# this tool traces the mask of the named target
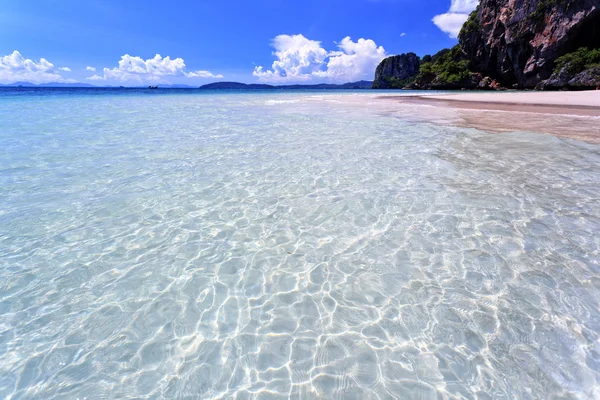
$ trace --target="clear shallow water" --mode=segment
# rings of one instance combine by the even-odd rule
[[[0,98],[0,398],[23,399],[199,398],[530,399],[600,399],[600,147],[538,134],[492,135],[477,131],[418,123],[395,117],[379,103],[351,95],[310,93],[212,94],[67,94],[54,91],[27,95],[5,92]]]

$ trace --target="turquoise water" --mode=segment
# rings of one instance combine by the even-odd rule
[[[600,146],[531,133],[489,134],[475,130],[435,125],[397,116],[372,96],[349,93],[228,93],[120,91],[0,91],[0,399],[302,398],[389,399],[600,399]]]

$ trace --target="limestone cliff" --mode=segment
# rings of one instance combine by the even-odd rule
[[[374,88],[396,88],[408,86],[415,89],[490,89],[511,88],[553,90],[566,89],[591,89],[600,87],[600,0],[481,0],[480,4],[464,25],[459,35],[459,44],[456,48],[440,51],[437,63],[434,57],[425,56],[422,60],[412,53],[387,58],[378,66],[375,78]]]
[[[389,89],[398,88],[400,89],[412,83],[419,72],[421,63],[421,59],[414,53],[408,53],[386,58],[379,65],[376,70],[373,86],[374,89]]]
[[[470,61],[470,69],[498,80],[502,85],[524,88],[534,88],[553,74],[557,58],[583,47],[593,49],[600,48],[600,0],[482,0],[477,10],[472,14],[459,35],[459,42],[463,51]]]

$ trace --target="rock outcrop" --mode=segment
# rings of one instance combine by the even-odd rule
[[[554,74],[547,80],[540,83],[536,88],[539,90],[592,90],[600,87],[600,66],[595,67],[588,69],[576,74],[571,73],[568,69],[567,65],[558,72]]]
[[[459,37],[459,42],[463,51],[470,61],[470,69],[497,80],[506,87],[535,88],[543,81],[550,78],[554,72],[555,60],[559,57],[583,47],[587,47],[591,49],[600,48],[600,0],[482,0],[478,8],[464,25]],[[592,76],[575,78],[582,82]]]
[[[419,74],[421,63],[421,59],[414,53],[408,53],[386,58],[379,65],[376,70],[375,77],[373,84],[373,89],[392,89],[396,88],[400,89],[412,83],[415,77]]]

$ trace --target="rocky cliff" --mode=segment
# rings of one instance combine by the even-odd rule
[[[419,72],[421,64],[421,59],[414,53],[409,53],[385,58],[379,65],[376,70],[373,86],[374,89],[384,89],[403,88],[412,83]]]
[[[553,90],[566,89],[592,89],[600,86],[600,0],[481,0],[480,4],[464,25],[459,35],[459,45],[452,49],[443,50],[434,57],[426,56],[421,60],[413,53],[387,58],[377,67],[374,88],[396,88],[408,86],[415,89],[488,89],[511,88]]]
[[[555,68],[555,59],[584,47],[591,49],[600,48],[600,0],[482,0],[478,8],[464,25],[459,37],[459,42],[463,51],[470,61],[470,69],[495,79],[507,87],[534,88],[543,81],[551,77]]]

